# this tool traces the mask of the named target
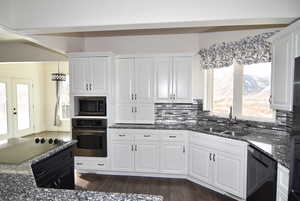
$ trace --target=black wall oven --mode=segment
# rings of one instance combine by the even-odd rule
[[[107,157],[107,120],[105,119],[72,119],[72,138],[77,140],[78,141],[75,148],[75,156],[79,156],[102,157]]]
[[[106,97],[88,97],[84,96],[86,97],[78,97],[77,107],[78,109],[78,115],[81,116],[106,116]]]

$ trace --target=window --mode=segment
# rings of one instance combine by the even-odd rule
[[[61,119],[64,120],[68,120],[70,117],[70,107],[69,90],[69,75],[66,76],[66,81],[62,81],[61,84],[61,102],[60,107]]]
[[[248,65],[240,65],[235,63],[229,67],[219,68],[211,70],[207,70],[206,75],[207,82],[206,103],[206,108],[210,110],[214,114],[218,116],[228,116],[230,107],[231,105],[233,108],[233,116],[244,119],[267,120],[271,120],[274,118],[274,114],[270,106],[269,100],[270,96],[271,76],[271,63],[263,63]]]

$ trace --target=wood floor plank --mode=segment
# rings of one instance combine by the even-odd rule
[[[76,189],[108,192],[131,193],[136,193],[157,195],[161,195],[164,197],[164,201],[234,201],[234,200],[226,196],[220,194],[184,179],[153,178],[141,177],[119,176],[102,175],[90,174],[76,174]]]

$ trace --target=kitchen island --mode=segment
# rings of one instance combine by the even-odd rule
[[[87,191],[71,190],[57,189],[41,188],[37,187],[31,166],[37,163],[42,160],[52,156],[64,150],[69,148],[74,145],[77,141],[71,141],[67,142],[64,142],[55,148],[41,155],[34,157],[34,158],[17,165],[9,164],[0,164],[0,201],[46,201],[50,200],[61,201],[68,201],[72,200],[85,201],[85,200],[92,201],[134,201],[161,201],[163,200],[162,196],[135,194],[116,193],[98,192]]]

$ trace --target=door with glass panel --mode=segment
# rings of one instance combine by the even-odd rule
[[[32,94],[32,82],[29,80],[17,79],[13,79],[12,82],[12,101],[11,110],[13,125],[13,133],[14,137],[25,136],[23,135],[31,134],[33,131],[33,106],[31,98]]]
[[[8,86],[9,80],[5,79],[0,79],[0,139],[2,139],[6,138],[11,135],[10,124],[11,122],[9,121],[8,112],[9,105],[8,104],[10,103],[9,99],[9,95]]]

